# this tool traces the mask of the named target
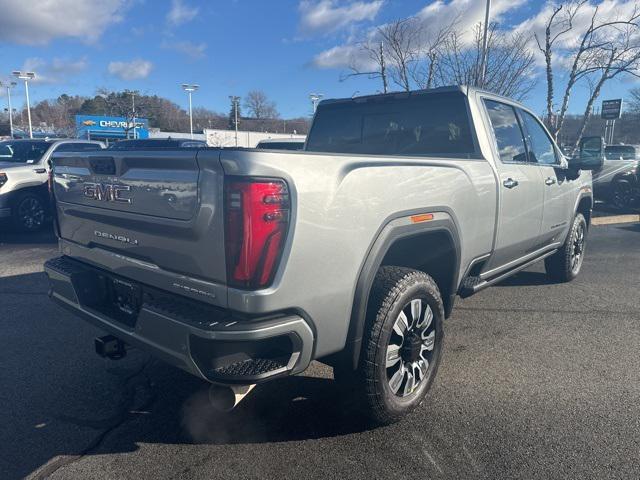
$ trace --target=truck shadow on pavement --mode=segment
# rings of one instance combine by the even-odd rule
[[[0,468],[10,478],[21,478],[44,467],[45,476],[78,456],[137,451],[141,442],[163,444],[210,444],[215,445],[290,441],[340,436],[371,428],[355,411],[354,406],[335,384],[329,367],[314,363],[307,376],[296,376],[260,385],[231,413],[218,412],[208,401],[208,384],[180,370],[154,360],[138,350],[132,350],[124,359],[114,362],[101,359],[93,352],[93,338],[102,333],[50,302],[47,296],[46,274],[37,273],[0,277],[0,300],[2,304],[0,349],[5,380],[3,388],[12,390],[10,395],[0,396],[1,417],[0,442],[2,449]]]
[[[548,278],[544,272],[532,271],[524,270],[510,277],[495,285],[495,286],[500,287],[532,286],[550,285],[554,283],[548,279]]]
[[[51,227],[49,226],[41,231],[28,233],[16,231],[10,227],[0,224],[0,247],[3,245],[53,245],[57,243],[57,239]]]
[[[260,385],[234,410],[228,413],[218,411],[210,405],[208,398],[208,386],[200,384],[199,388],[188,378],[183,380],[186,388],[175,388],[176,381],[181,381],[174,376],[152,410],[161,412],[160,424],[172,419],[179,419],[179,423],[173,431],[181,433],[175,440],[193,443],[216,444],[244,444],[298,441],[340,436],[364,431],[372,428],[365,419],[357,413],[357,406],[344,391],[337,386],[332,378],[324,378],[296,376]],[[167,441],[166,436],[160,438],[138,439],[144,441]],[[158,423],[148,431],[150,435],[157,431]],[[178,392],[190,392],[186,397]],[[159,388],[164,382],[156,384]]]

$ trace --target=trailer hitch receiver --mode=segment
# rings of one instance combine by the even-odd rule
[[[126,344],[121,340],[112,335],[105,335],[107,336],[97,337],[94,341],[96,353],[101,357],[116,360],[123,358],[126,354]]]

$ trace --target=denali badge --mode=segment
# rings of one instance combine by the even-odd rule
[[[94,231],[94,235],[101,238],[106,238],[112,240],[118,241],[124,243],[135,245],[138,245],[138,240],[128,237],[124,235],[116,234],[110,234],[112,233],[98,231]]]
[[[83,191],[83,195],[88,198],[101,201],[125,203],[129,204],[132,203],[132,199],[122,197],[122,192],[128,192],[131,190],[131,186],[125,185],[94,183],[85,183]]]

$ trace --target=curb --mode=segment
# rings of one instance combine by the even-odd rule
[[[605,225],[618,224],[633,223],[640,222],[640,214],[628,214],[626,215],[620,215],[597,217],[592,217],[591,222],[592,225]]]

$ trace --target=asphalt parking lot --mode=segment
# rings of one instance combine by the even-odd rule
[[[61,479],[134,478],[214,478],[219,479],[272,478],[640,478],[640,223],[592,227],[583,273],[572,284],[554,285],[547,283],[541,266],[536,266],[491,289],[459,303],[446,325],[446,353],[433,389],[420,410],[399,424],[379,429],[367,429],[331,381],[331,369],[316,363],[305,375],[258,387],[231,415],[213,412],[206,402],[206,385],[182,372],[135,352],[119,362],[103,361],[93,353],[92,338],[101,333],[50,303],[41,263],[56,253],[55,239],[49,233],[27,236],[0,232],[0,366],[0,477],[10,479],[25,477]]]

